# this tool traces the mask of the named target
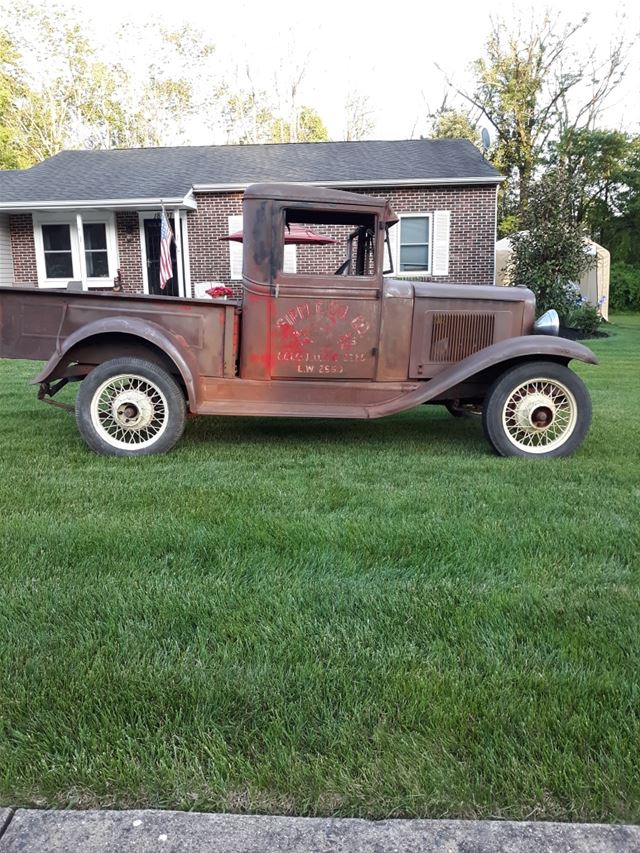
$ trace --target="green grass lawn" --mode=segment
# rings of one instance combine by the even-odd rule
[[[49,806],[141,806],[319,815],[541,818],[640,821],[640,620],[638,556],[640,549],[640,316],[618,316],[609,339],[593,341],[601,366],[577,366],[593,393],[595,423],[575,458],[545,462],[497,458],[488,451],[478,420],[453,419],[440,407],[425,407],[384,421],[358,422],[202,418],[189,424],[179,448],[165,457],[121,459],[94,456],[80,440],[72,416],[40,404],[27,380],[37,372],[34,363],[0,362],[0,803]]]

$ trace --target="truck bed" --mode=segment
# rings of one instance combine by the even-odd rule
[[[83,329],[94,330],[96,334],[109,334],[110,318],[118,319],[120,326],[118,334],[122,335],[122,319],[132,334],[140,336],[150,323],[192,354],[200,374],[204,376],[234,376],[237,355],[239,302],[235,300],[188,300],[169,296],[137,295],[12,287],[0,287],[0,357],[45,361],[61,350],[66,340]]]

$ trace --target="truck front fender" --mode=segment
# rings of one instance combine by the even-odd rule
[[[405,395],[380,404],[368,407],[369,417],[374,418],[405,410],[443,396],[450,389],[490,368],[516,360],[550,359],[566,363],[574,359],[597,365],[598,360],[594,353],[584,345],[567,339],[537,335],[526,335],[512,338],[496,343],[477,352],[437,374],[433,379],[420,383],[419,387]]]
[[[112,317],[93,321],[78,329],[62,341],[58,341],[55,352],[31,384],[39,384],[48,380],[73,348],[93,337],[98,342],[112,334],[126,335],[158,348],[173,362],[185,385],[191,410],[195,411],[197,407],[197,395],[195,378],[198,374],[197,367],[187,347],[181,345],[179,340],[165,329],[152,322],[128,317]]]

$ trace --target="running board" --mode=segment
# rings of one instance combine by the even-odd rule
[[[207,378],[201,385],[202,396],[194,414],[278,417],[366,419],[375,416],[373,408],[393,406],[398,400],[419,387],[417,382],[394,382],[384,383],[371,381],[273,380],[268,381],[215,378]]]
[[[203,403],[198,409],[197,415],[228,415],[274,417],[325,418],[365,419],[370,417],[368,409],[363,406],[343,405],[332,405],[312,403],[278,403],[262,401],[239,401],[216,401]]]

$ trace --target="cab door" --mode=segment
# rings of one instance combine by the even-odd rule
[[[311,225],[312,233],[321,236],[334,235],[330,244],[322,246],[307,244],[298,246],[296,273],[279,272],[276,276],[271,309],[271,376],[275,379],[290,379],[295,378],[333,380],[373,379],[376,372],[382,284],[376,241],[377,217],[352,214],[356,222],[321,222],[319,212],[315,212]],[[300,213],[298,217],[307,219],[309,214]],[[329,220],[337,218],[334,213],[328,215]]]

